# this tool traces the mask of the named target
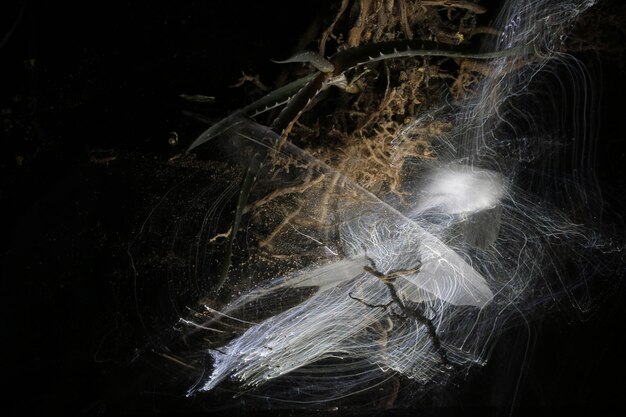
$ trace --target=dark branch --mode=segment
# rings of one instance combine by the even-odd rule
[[[439,356],[443,365],[447,367],[453,367],[447,358],[447,354],[441,343],[436,331],[435,327],[431,320],[426,317],[422,312],[417,309],[411,309],[401,299],[394,285],[396,276],[418,273],[421,266],[421,262],[416,268],[408,270],[396,270],[385,274],[377,270],[373,259],[367,258],[371,266],[364,266],[364,270],[378,278],[384,283],[387,288],[392,299],[392,301],[385,305],[372,305],[356,298],[349,294],[351,298],[355,299],[372,308],[382,308],[387,309],[391,304],[395,303],[400,309],[405,316],[414,320],[425,327],[434,349]]]

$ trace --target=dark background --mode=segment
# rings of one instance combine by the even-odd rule
[[[71,414],[197,412],[210,406],[165,390],[167,374],[136,358],[136,348],[145,342],[135,323],[128,245],[149,211],[177,175],[164,167],[166,160],[184,149],[205,126],[181,114],[190,106],[179,98],[179,94],[201,94],[218,96],[217,103],[203,110],[209,117],[221,116],[245,102],[246,89],[230,89],[244,71],[254,71],[270,83],[276,67],[268,59],[289,56],[302,33],[317,16],[324,17],[330,1],[266,2],[240,2],[232,1],[190,1],[166,6],[128,2],[86,2],[70,5],[24,1],[0,6],[0,108],[1,232],[3,237],[2,298],[2,379],[6,382],[0,407],[13,414],[66,412]],[[543,320],[507,331],[495,347],[492,360],[467,380],[467,386],[450,388],[458,394],[450,408],[499,415],[530,409],[606,409],[621,405],[624,390],[625,310],[619,270],[604,275],[596,293],[602,301],[584,318],[557,312]],[[626,125],[624,113],[624,61],[613,57],[594,61],[599,94],[597,174],[606,200],[605,222],[622,231],[620,215],[625,199]],[[169,145],[170,132],[177,132],[180,144]]]

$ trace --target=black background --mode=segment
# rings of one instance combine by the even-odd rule
[[[244,102],[246,89],[231,89],[243,70],[260,72],[262,79],[271,81],[276,68],[267,59],[289,56],[299,37],[317,15],[323,15],[330,1],[246,2],[218,0],[160,4],[124,2],[83,2],[75,5],[29,2],[1,6],[0,21],[2,36],[17,24],[0,49],[0,106],[3,110],[0,134],[3,264],[2,295],[3,393],[6,397],[1,406],[13,413],[117,413],[197,412],[211,406],[159,391],[161,382],[149,380],[157,373],[134,359],[134,348],[141,340],[133,326],[132,293],[128,279],[130,264],[126,251],[129,241],[168,182],[158,176],[159,166],[193,140],[204,127],[180,113],[186,107],[179,94],[207,94],[220,98],[208,112],[220,116]],[[451,408],[497,415],[558,406],[574,410],[608,409],[621,404],[624,393],[625,299],[621,285],[605,285],[601,304],[582,320],[559,312],[539,322],[507,332],[495,347],[492,360],[467,380],[468,387],[460,388]],[[604,59],[596,73],[601,72],[597,170],[607,203],[606,222],[619,224],[626,188],[622,179],[625,171],[624,62]],[[167,144],[172,130],[181,138],[177,148]],[[102,158],[113,155],[117,158],[106,163]],[[620,280],[618,271],[607,279]]]

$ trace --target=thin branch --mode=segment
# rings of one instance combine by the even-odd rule
[[[326,44],[328,38],[333,32],[335,26],[347,8],[349,0],[342,0],[341,6],[334,19],[330,26],[323,32],[321,36],[320,43],[319,52],[321,56],[325,56],[325,52]]]
[[[395,303],[401,310],[405,316],[414,320],[425,327],[434,349],[439,356],[441,361],[444,366],[448,367],[452,366],[447,357],[447,353],[441,344],[434,325],[431,320],[424,316],[421,312],[416,309],[410,309],[401,299],[394,285],[395,277],[402,275],[411,274],[418,272],[421,265],[413,269],[407,270],[398,270],[385,274],[377,270],[374,262],[371,258],[367,258],[371,266],[364,266],[364,270],[378,278],[386,285],[392,299],[391,303]]]
[[[361,303],[370,308],[381,308],[385,310],[392,304],[393,304],[393,301],[388,302],[390,303],[384,304],[372,304],[368,303],[362,299],[354,296],[350,293],[347,295],[352,299]]]
[[[401,21],[403,29],[407,37],[408,40],[413,39],[413,33],[411,29],[408,21],[408,17],[406,4],[405,0],[400,0],[399,3],[400,10],[401,16]]]
[[[458,0],[422,0],[420,5],[427,7],[434,7],[438,6],[442,7],[463,9],[467,10],[476,14],[483,14],[487,11],[485,7],[468,1]]]

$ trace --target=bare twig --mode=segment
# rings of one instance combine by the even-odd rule
[[[232,230],[232,225],[226,232],[217,234],[210,239],[209,239],[208,243],[212,243],[221,238],[226,238],[226,239],[230,237]]]
[[[245,214],[266,204],[277,198],[285,195],[297,193],[297,194],[301,194],[305,192],[312,187],[320,183],[325,178],[325,174],[321,174],[316,178],[312,180],[306,180],[303,184],[296,186],[282,188],[276,190],[264,197],[247,206],[244,210],[244,214]]]
[[[349,47],[355,47],[359,45],[361,41],[361,36],[366,24],[369,8],[371,4],[371,0],[360,0],[360,11],[358,19],[356,25],[350,29],[348,40]]]
[[[281,231],[289,224],[290,224],[293,219],[298,216],[302,209],[302,205],[285,217],[283,221],[263,240],[259,243],[259,247],[262,248],[267,246],[271,246],[272,242]]]
[[[427,7],[433,7],[440,6],[438,7],[456,8],[463,9],[467,10],[476,14],[482,14],[486,12],[486,7],[468,1],[458,0],[422,0],[420,5]]]
[[[329,27],[322,33],[319,44],[319,53],[321,56],[325,56],[326,43],[329,37],[333,31],[335,26],[347,8],[348,4],[349,4],[349,0],[342,0],[340,7],[333,21]]]
[[[347,295],[352,299],[361,303],[366,306],[370,308],[381,308],[385,310],[392,304],[393,304],[393,300],[388,303],[384,304],[372,304],[368,303],[362,299],[352,295],[352,292]]]
[[[407,39],[413,39],[413,33],[410,27],[408,20],[406,1],[407,0],[399,0],[399,4],[401,16],[401,20],[402,26],[406,36],[407,36]]]
[[[263,84],[260,80],[259,74],[253,76],[249,75],[242,71],[242,75],[237,82],[229,87],[234,88],[240,87],[246,83],[251,83],[255,86],[262,91],[267,91],[268,87]]]
[[[431,320],[426,317],[418,310],[409,308],[400,297],[394,285],[396,277],[404,275],[413,274],[419,271],[421,264],[417,267],[409,270],[398,270],[387,273],[382,273],[376,269],[374,261],[368,257],[371,266],[364,266],[364,270],[369,273],[380,279],[387,287],[393,302],[399,307],[406,317],[414,319],[418,323],[425,327],[434,349],[439,356],[441,361],[446,367],[452,366],[447,357],[447,353],[441,344],[434,325]]]

